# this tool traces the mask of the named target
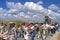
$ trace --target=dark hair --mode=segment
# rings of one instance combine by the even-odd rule
[[[15,23],[8,24],[11,26],[9,27],[15,27]]]
[[[0,24],[3,25],[3,22]]]
[[[19,23],[18,27],[22,26],[20,25]]]
[[[53,23],[52,25],[54,25]]]
[[[43,23],[40,24],[43,25]]]
[[[35,24],[31,23],[29,23],[33,25]]]
[[[24,23],[21,25],[25,25],[25,21]]]

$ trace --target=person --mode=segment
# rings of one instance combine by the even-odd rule
[[[24,38],[25,30],[25,26],[26,28],[25,21],[22,25],[22,38]]]
[[[31,23],[30,27],[31,25],[30,30],[30,38],[31,36],[30,40],[34,40],[35,34],[36,30],[35,32],[35,28]]]
[[[9,26],[10,26],[8,31],[10,36],[10,40],[17,40],[16,31],[15,23],[14,22],[10,22]]]
[[[18,37],[22,37],[22,26],[20,25],[18,25],[18,29],[17,31],[18,33],[17,32]]]
[[[43,40],[43,36],[44,26],[46,26],[42,23],[39,24],[39,28],[38,35],[39,33],[38,38],[42,38],[42,40]]]
[[[40,36],[42,39],[43,40],[43,25],[42,27],[43,23],[41,23],[39,28]]]
[[[0,33],[4,32],[3,31],[4,25],[5,24],[1,23],[0,28]]]
[[[3,40],[9,40],[8,30],[6,29],[5,29],[2,34],[3,38]]]
[[[55,32],[57,29],[59,24],[57,23],[55,23],[55,30],[56,28]]]
[[[53,24],[49,27],[51,27],[51,33],[54,34],[55,33],[54,30],[55,32],[54,28],[54,24]]]
[[[40,32],[42,40],[45,40],[47,36],[47,31],[48,33],[47,26],[48,24],[41,23]]]
[[[8,27],[7,24],[4,24],[3,30],[4,32],[6,28],[8,31]]]
[[[35,24],[36,31],[38,34],[39,29],[39,25],[37,24]]]
[[[25,31],[24,36],[24,40],[29,40],[29,35],[28,26],[26,25],[25,24],[24,33]]]
[[[47,24],[46,22],[46,27],[47,35],[51,34],[50,33],[50,28],[51,30],[50,25],[51,24]]]

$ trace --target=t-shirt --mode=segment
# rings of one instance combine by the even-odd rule
[[[31,29],[34,30],[34,26],[32,26]]]
[[[50,26],[52,30],[54,27],[54,26]]]
[[[50,27],[50,25],[46,24],[44,24],[42,25],[43,29],[46,29]]]
[[[43,28],[41,29],[46,29],[46,27],[44,23],[41,27]]]
[[[9,34],[14,35],[16,34],[16,28],[14,27],[9,30]]]
[[[34,27],[33,25],[30,29],[30,33],[34,33]]]
[[[29,28],[25,27],[24,30],[27,31],[28,29]]]
[[[28,40],[26,39],[28,39],[28,34],[29,36],[27,29],[28,31],[28,27],[25,27],[24,30],[26,34],[24,34],[24,39]]]
[[[25,27],[27,27],[23,25],[22,27],[22,31],[25,31]]]
[[[50,25],[48,24],[46,24],[46,27],[50,27]]]

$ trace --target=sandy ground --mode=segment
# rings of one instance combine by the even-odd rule
[[[49,36],[45,39],[47,40],[51,40],[52,36]],[[35,40],[43,40],[41,38],[37,38],[37,37],[36,35]],[[19,38],[16,40],[25,40],[23,38]],[[29,40],[30,40],[30,39],[29,38]]]
[[[52,40],[60,40],[60,32],[57,31],[54,35],[53,34]]]

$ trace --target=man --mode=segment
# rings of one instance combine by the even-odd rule
[[[55,27],[53,23],[50,27],[51,27],[51,33],[54,34],[55,33],[54,30],[55,32],[54,27]]]
[[[9,27],[10,25],[9,30],[9,35],[11,35],[10,38],[10,40],[17,40],[17,36],[16,31],[15,23],[14,22],[10,22],[10,23]]]
[[[18,28],[17,33],[18,37],[22,37],[22,26],[20,25],[18,25]]]
[[[35,32],[35,28],[31,23],[30,31],[31,37],[30,35],[31,39],[32,40],[34,40],[35,34],[36,30]]]

